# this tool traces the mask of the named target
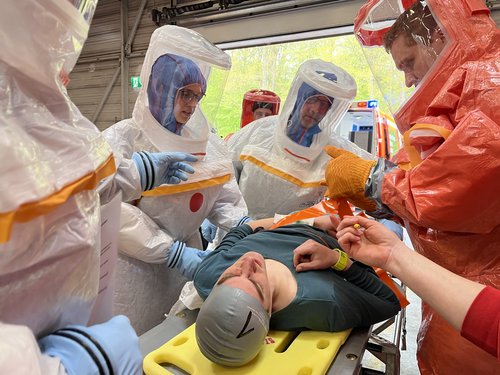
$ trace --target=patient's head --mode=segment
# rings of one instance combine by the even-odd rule
[[[269,325],[271,306],[271,295],[264,258],[260,254],[253,252],[248,252],[240,258],[222,274],[215,286],[201,308],[196,323],[196,337],[200,350],[207,358],[216,363],[227,366],[241,366],[253,359],[259,352],[269,329]]]

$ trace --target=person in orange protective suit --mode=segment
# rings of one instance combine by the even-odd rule
[[[498,197],[500,186],[500,90],[499,80],[500,34],[482,0],[430,0],[417,2],[410,0],[370,0],[360,10],[355,21],[355,33],[362,45],[372,71],[381,86],[400,131],[404,136],[404,147],[391,162],[380,159],[374,162],[363,160],[345,151],[328,147],[327,151],[333,158],[326,168],[327,195],[333,198],[345,197],[375,217],[398,217],[405,225],[416,251],[451,271],[476,282],[500,288],[500,203]],[[500,367],[495,358],[476,348],[462,337],[427,305],[423,303],[422,322],[419,334],[417,355],[421,374],[486,374],[500,373]],[[400,92],[393,92],[398,85],[390,81],[394,77],[399,80]],[[404,82],[409,89],[403,86],[401,72],[391,72],[392,67],[404,73]],[[382,61],[382,56],[393,57],[386,66]],[[384,47],[389,54],[385,54],[376,46]]]
[[[278,114],[281,100],[278,95],[271,91],[258,89],[253,89],[245,93],[242,105],[242,112],[240,128],[242,128],[251,122],[260,118]]]

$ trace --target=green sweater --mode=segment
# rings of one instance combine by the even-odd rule
[[[379,279],[371,268],[355,261],[348,271],[340,272],[330,269],[297,273],[293,265],[293,250],[309,238],[333,248],[339,247],[337,241],[321,230],[307,225],[295,224],[271,230],[263,230],[254,233],[249,225],[243,225],[232,229],[217,248],[202,261],[194,276],[194,284],[201,297],[205,300],[222,273],[249,249],[262,254],[264,258],[276,260],[287,266],[297,281],[297,294],[290,304],[279,311],[273,312],[270,323],[271,329],[284,330],[302,330],[306,329],[333,332],[359,326],[367,326],[386,319],[396,314],[400,308],[397,298],[390,288]]]

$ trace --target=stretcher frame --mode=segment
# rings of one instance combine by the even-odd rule
[[[400,345],[402,350],[406,350],[405,309],[402,309],[397,315],[381,323],[368,327],[354,328],[344,344],[343,344],[327,372],[326,375],[374,375],[378,374],[395,375],[400,375]],[[195,322],[199,310],[191,310],[185,309],[175,315],[168,316],[162,323],[141,335],[139,339],[140,347],[143,357],[159,347],[183,331]],[[363,356],[366,350],[385,364],[385,372],[363,367],[362,362]],[[392,342],[380,336],[383,331],[394,324],[394,334]],[[186,372],[172,365],[163,366],[174,375],[186,375]]]

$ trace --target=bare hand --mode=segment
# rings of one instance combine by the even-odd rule
[[[335,264],[339,256],[338,252],[331,249],[313,240],[309,239],[295,249],[293,259],[294,265],[297,272],[312,270],[325,269],[331,267],[331,265]]]
[[[316,217],[314,220],[314,227],[324,230],[330,236],[335,238],[337,233],[337,227],[340,223],[340,219],[338,215],[328,214],[330,215],[319,216],[321,217]]]
[[[352,257],[368,265],[385,268],[392,254],[393,248],[401,242],[395,234],[379,222],[359,216],[350,216],[344,218],[341,222],[338,227],[337,237],[342,248]],[[356,223],[360,228],[355,228]]]

